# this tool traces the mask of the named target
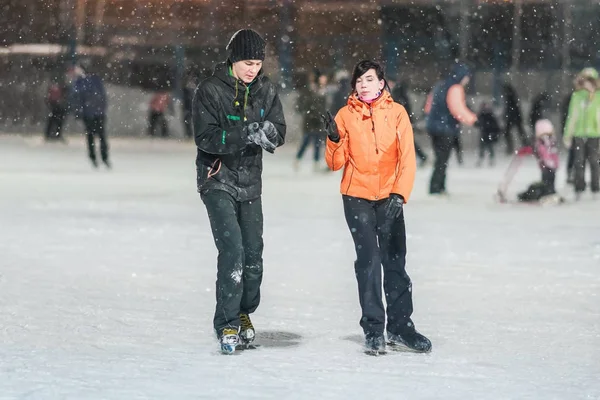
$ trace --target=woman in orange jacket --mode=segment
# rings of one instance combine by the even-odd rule
[[[407,113],[402,106],[394,102],[388,90],[381,65],[371,60],[363,60],[356,65],[351,82],[353,91],[349,97],[347,105],[338,112],[335,118],[328,112],[322,118],[328,135],[326,153],[326,161],[330,169],[337,170],[344,168],[341,187],[345,216],[354,241],[357,257],[355,266],[362,316],[360,323],[365,335],[365,344],[367,352],[376,354],[385,351],[384,328],[387,332],[387,341],[390,346],[403,345],[415,351],[426,352],[431,351],[431,342],[424,336],[417,332],[411,319],[413,310],[411,281],[405,270],[406,252],[406,239],[403,206],[409,199],[415,178],[416,164],[412,127]],[[387,327],[386,314],[382,299],[382,265],[383,269],[383,284],[387,306]]]

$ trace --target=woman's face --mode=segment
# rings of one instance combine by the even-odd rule
[[[262,60],[242,60],[244,61],[239,61],[232,64],[232,70],[234,77],[235,77],[241,80],[245,83],[251,83],[255,79],[259,72],[262,67]]]
[[[360,98],[368,100],[373,99],[377,97],[378,93],[382,91],[384,87],[384,80],[379,80],[376,73],[375,69],[370,69],[356,80],[355,89]]]

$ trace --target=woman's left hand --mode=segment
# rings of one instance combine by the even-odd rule
[[[398,218],[402,214],[403,210],[404,199],[399,194],[391,193],[385,205],[385,213],[386,217],[394,219]]]

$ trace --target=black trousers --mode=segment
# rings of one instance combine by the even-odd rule
[[[455,149],[458,163],[461,164],[463,163],[463,157],[462,144],[461,139],[459,135],[455,135],[453,139],[453,148]]]
[[[519,201],[526,202],[539,201],[542,197],[554,194],[556,193],[555,188],[555,184],[556,170],[542,167],[542,177],[541,181],[533,183],[523,192],[519,193],[518,196]]]
[[[495,156],[494,147],[495,143],[486,136],[488,135],[482,135],[482,137],[480,137],[479,146],[479,159],[482,160],[484,159],[486,150],[489,154],[490,158],[490,160],[493,160]]]
[[[574,146],[572,146],[568,149],[567,166],[567,174],[569,178],[573,172],[574,167],[575,155],[575,150]]]
[[[512,132],[513,128],[516,128],[519,135],[520,141],[522,146],[526,146],[529,142],[526,131],[523,126],[522,121],[518,120],[511,119],[507,119],[505,123],[504,137],[506,142],[506,150],[510,155],[514,150],[514,145],[513,141]]]
[[[598,164],[600,156],[600,138],[573,138],[572,147],[574,150],[575,192],[582,192],[586,190],[585,171],[586,163],[589,163],[591,171],[591,182],[590,184],[592,192],[600,192],[600,165]]]
[[[442,135],[431,135],[432,145],[435,157],[434,167],[430,182],[430,188],[429,190],[430,194],[438,194],[446,191],[446,171],[452,148],[455,144],[455,140],[454,136]]]
[[[191,111],[185,111],[183,120],[185,137],[187,138],[191,138],[194,136],[193,133],[193,115]]]
[[[158,112],[151,112],[149,115],[149,121],[148,132],[149,136],[155,136],[155,132],[157,128],[157,125],[159,125],[161,132],[162,137],[169,137],[169,132],[167,120],[164,113]]]
[[[406,238],[404,216],[392,220],[384,216],[384,205],[387,200],[371,201],[343,195],[344,213],[354,241],[357,258],[355,262],[355,270],[362,313],[360,324],[366,334],[383,334],[387,316],[387,331],[398,335],[414,328],[411,317],[413,310],[411,281],[405,270],[406,258]],[[383,267],[383,288],[388,309],[384,309],[382,298],[382,265]]]
[[[414,139],[414,143],[415,151],[416,155],[420,160],[425,161],[427,160],[427,156],[426,154],[419,145],[416,140],[417,139]]]
[[[95,141],[95,137],[99,138],[101,158],[106,162],[108,161],[108,153],[109,149],[105,131],[105,116],[96,116],[94,117],[84,117],[83,119],[86,131],[89,158],[94,161],[96,160]]]
[[[219,190],[210,190],[203,193],[201,197],[206,207],[215,244],[218,250],[216,292],[216,308],[214,318],[214,327],[218,335],[224,327],[238,328],[240,324],[239,313],[253,313],[260,304],[260,289],[263,273],[263,219],[261,198],[245,202],[238,202],[227,192]]]
[[[314,133],[310,132],[303,135],[302,141],[298,151],[296,155],[296,159],[298,160],[302,159],[303,155],[311,141],[313,142],[314,150],[314,161],[317,162],[320,160],[321,150],[321,146],[323,143],[323,139],[318,133]]]
[[[49,114],[48,113],[48,118],[45,133],[45,139],[62,139],[62,129],[64,121],[66,114],[65,110],[61,108],[52,108]]]

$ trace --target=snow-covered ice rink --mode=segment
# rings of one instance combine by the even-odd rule
[[[432,354],[394,352],[378,358],[362,354],[357,289],[353,271],[354,251],[338,192],[339,174],[313,174],[309,153],[298,175],[291,169],[296,143],[283,148],[274,156],[264,156],[265,268],[262,304],[253,316],[261,348],[230,356],[220,355],[212,330],[216,254],[205,210],[195,188],[195,146],[190,142],[112,139],[113,171],[91,169],[81,136],[70,136],[70,145],[44,144],[40,138],[0,137],[0,399],[532,399],[600,399],[600,203],[587,194],[580,203],[547,207],[495,204],[492,197],[509,161],[501,155],[497,168],[474,168],[475,156],[467,156],[465,166],[459,169],[452,158],[448,183],[451,199],[431,199],[426,192],[431,167],[419,169],[413,197],[405,209],[408,235],[408,270],[413,281],[416,327],[433,341]],[[523,167],[510,188],[515,192],[539,177],[533,160]],[[559,190],[570,200],[562,168],[557,180]]]

